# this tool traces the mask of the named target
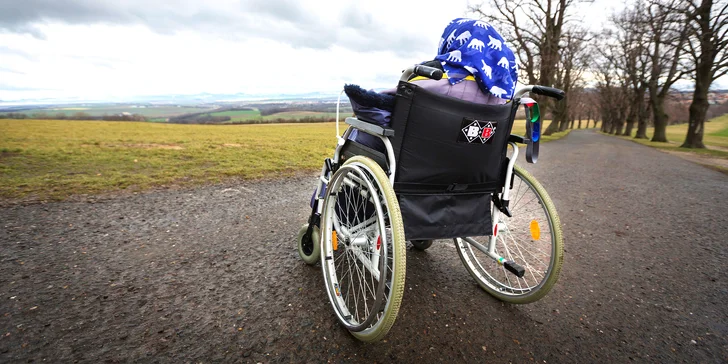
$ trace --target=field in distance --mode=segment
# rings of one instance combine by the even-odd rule
[[[26,198],[34,200],[63,199],[71,195],[126,190],[136,191],[163,185],[188,185],[219,182],[232,178],[254,178],[291,175],[299,171],[316,171],[320,169],[324,159],[331,156],[336,142],[334,123],[242,125],[182,125],[165,123],[0,119],[0,187],[0,199]],[[523,119],[514,125],[514,133],[524,133],[524,123]],[[544,160],[549,156],[541,155]],[[346,125],[342,123],[342,132]]]
[[[263,116],[259,109],[252,109],[250,110],[240,110],[216,112],[210,113],[211,116],[228,116],[232,119],[227,123],[240,122],[244,122],[254,120],[276,120],[280,119],[287,120],[300,120],[306,118],[314,118],[318,119],[323,118],[332,120],[336,118],[336,112],[300,111],[285,111]]]
[[[114,115],[126,112],[132,114],[138,114],[150,118],[156,118],[170,116],[174,116],[211,110],[209,107],[203,107],[167,105],[129,105],[107,104],[96,104],[94,105],[73,106],[50,108],[28,109],[24,110],[20,109],[12,112],[22,113],[31,116],[38,114],[45,114],[52,117],[62,114],[67,117],[80,113],[84,113],[93,116]]]

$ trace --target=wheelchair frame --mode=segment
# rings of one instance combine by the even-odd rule
[[[508,161],[502,186],[494,191],[491,212],[492,230],[486,246],[469,237],[455,238],[459,254],[469,272],[484,290],[502,300],[514,303],[526,303],[535,301],[547,293],[558,277],[563,257],[563,251],[560,222],[550,199],[541,185],[526,172],[515,165],[520,152],[517,143],[526,144],[531,140],[515,135],[510,135],[505,146]],[[341,135],[338,123],[340,96],[338,97],[336,129],[337,144],[332,159],[326,159],[320,173],[312,203],[312,210],[308,222],[299,233],[299,253],[307,264],[315,264],[314,260],[306,260],[301,247],[305,239],[315,247],[311,256],[319,256],[326,282],[337,282],[336,273],[329,270],[337,264],[315,248],[324,249],[324,239],[331,238],[334,252],[338,233],[343,236],[354,260],[360,262],[365,270],[378,282],[387,281],[387,268],[380,272],[380,267],[387,267],[388,251],[387,244],[389,238],[382,234],[388,227],[383,220],[375,217],[383,215],[383,203],[377,199],[371,199],[366,191],[377,191],[358,164],[343,163],[344,149],[350,136],[355,129],[380,139],[386,150],[384,154],[385,166],[381,165],[382,154],[361,153],[373,161],[378,160],[383,170],[379,172],[378,184],[389,182],[390,189],[394,191],[397,166],[394,147],[390,138],[394,136],[394,129],[377,125],[350,116],[345,121],[349,126]],[[527,191],[533,191],[542,206],[550,228],[551,248],[550,260],[542,280],[533,286],[522,287],[519,280],[517,288],[508,281],[508,286],[498,286],[499,280],[481,265],[479,259],[469,247],[472,246],[503,268],[520,279],[524,276],[525,269],[512,260],[507,260],[497,252],[499,227],[502,216],[512,217],[509,204],[515,173],[521,182],[525,182]],[[329,224],[321,219],[336,208],[326,201],[328,195],[334,196],[337,189],[345,185],[353,188],[366,187],[359,194],[374,205],[376,216],[356,219],[356,226],[343,227],[350,222],[349,218],[340,221],[334,215]],[[396,317],[399,306],[398,300],[392,317],[388,318],[388,326],[369,335],[361,332],[368,330],[377,315],[370,312],[362,322],[357,315],[352,322],[352,312],[347,308],[339,309],[348,306],[339,291],[340,286],[336,284],[326,290],[340,322],[361,341],[378,341],[388,332]],[[512,101],[519,104],[534,101],[521,96],[530,92],[558,98],[564,95],[559,90],[530,85],[517,90]],[[389,305],[385,285],[379,284],[373,295],[374,301],[372,307],[378,307],[384,312]],[[368,230],[375,226],[380,235],[374,247]],[[537,152],[532,154],[532,144],[528,144],[527,162],[536,163]],[[417,67],[411,67],[403,73],[401,80],[407,80],[415,71]],[[506,237],[511,234],[505,219],[502,228]],[[535,268],[530,266],[530,261],[524,261],[532,276]],[[505,252],[509,257],[513,254],[505,246]],[[508,157],[507,145],[511,145],[512,151]],[[516,191],[516,206],[521,198]],[[501,292],[493,292],[501,287],[507,287]],[[377,318],[377,327],[384,318]],[[403,272],[400,281],[405,282]],[[475,271],[478,265],[482,271]],[[393,242],[398,240],[392,235]],[[361,232],[367,232],[362,237]],[[323,237],[328,234],[333,236]]]
[[[395,181],[396,161],[394,155],[394,150],[389,137],[385,135],[389,129],[359,120],[353,117],[348,117],[344,121],[351,126],[346,129],[343,135],[339,136],[337,131],[337,146],[334,153],[334,163],[338,164],[341,158],[341,152],[349,136],[354,129],[367,133],[380,139],[385,144],[388,169],[387,173],[389,177],[390,184],[393,186]],[[505,264],[507,260],[495,252],[496,242],[497,223],[499,220],[501,211],[495,204],[492,208],[492,224],[494,232],[490,239],[488,248],[470,238],[465,238],[468,242],[500,264]],[[506,185],[502,186],[501,198],[499,198],[506,207],[509,201],[510,189],[506,188],[513,175],[513,169],[519,154],[519,148],[515,142],[509,140],[508,144],[513,150],[510,156],[505,179]],[[323,187],[329,183],[329,179],[327,175],[334,172],[330,164],[325,163],[323,167],[319,178],[315,195],[318,201],[316,213],[321,217],[323,206],[323,198],[322,193]],[[524,90],[521,94],[529,90]]]

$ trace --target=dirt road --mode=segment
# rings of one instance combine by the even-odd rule
[[[561,279],[549,295],[537,303],[521,306],[502,304],[481,290],[464,269],[451,242],[441,241],[426,252],[408,251],[406,291],[400,315],[386,341],[371,345],[359,343],[338,325],[325,294],[320,268],[306,266],[297,256],[293,239],[305,216],[315,176],[176,191],[163,191],[84,202],[51,203],[0,208],[0,362],[304,362],[550,362],[728,362],[728,176],[641,145],[580,130],[564,139],[543,145],[539,164],[526,166],[548,189],[564,224],[566,250]]]

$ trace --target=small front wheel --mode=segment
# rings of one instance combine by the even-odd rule
[[[301,258],[306,264],[314,265],[320,260],[320,234],[319,229],[316,225],[312,227],[309,234],[309,224],[304,224],[299,231],[297,238],[298,253]]]
[[[415,249],[422,251],[424,251],[432,246],[433,242],[433,240],[414,240],[410,241]]]
[[[497,224],[495,237],[491,236],[456,238],[455,243],[459,256],[470,274],[485,291],[503,301],[518,304],[534,302],[547,294],[558,279],[563,261],[563,241],[561,224],[553,203],[543,187],[531,174],[516,165],[514,169],[515,179],[509,197],[512,217],[508,217],[496,208],[491,209],[498,217],[493,224]],[[513,261],[525,270],[525,275],[519,277],[507,270],[506,267],[482,251],[478,247],[488,248],[492,241],[495,245],[494,252],[508,261]]]

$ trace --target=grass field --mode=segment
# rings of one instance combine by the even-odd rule
[[[688,124],[672,125],[667,127],[665,132],[669,143],[664,143],[650,142],[649,139],[636,139],[625,136],[621,138],[631,140],[653,147],[667,151],[678,152],[688,152],[697,154],[723,158],[728,158],[728,114],[712,119],[705,123],[704,143],[709,149],[688,149],[678,147],[684,142],[687,132]],[[647,128],[647,135],[651,138],[654,132],[654,128]]]
[[[242,120],[244,119],[260,117],[260,112],[255,109],[251,110],[236,110],[219,112],[215,112],[210,114],[212,116],[229,116],[235,120]]]
[[[256,109],[257,110],[242,110],[226,111],[210,113],[211,116],[228,116],[232,118],[228,123],[237,122],[242,122],[254,120],[275,120],[279,119],[294,120],[299,120],[308,117],[333,119],[336,117],[336,113],[305,111],[292,111],[276,113],[271,115],[261,116],[260,111]]]
[[[319,170],[324,159],[331,156],[336,140],[334,123],[244,125],[184,125],[153,123],[42,120],[5,120],[0,120],[0,198],[8,199],[25,198],[36,200],[54,199],[59,200],[75,194],[89,194],[122,190],[140,190],[163,185],[188,185],[223,181],[229,178],[253,178],[290,175],[301,170]],[[525,121],[518,121],[512,132],[523,134]],[[543,139],[549,140],[565,135],[561,134]]]
[[[149,118],[158,118],[181,115],[183,114],[203,112],[208,109],[195,107],[159,106],[133,107],[129,105],[122,106],[118,105],[88,105],[90,106],[40,109],[24,110],[16,111],[30,116],[40,113],[45,113],[51,116],[54,116],[60,113],[69,116],[81,112],[94,116],[112,115],[119,114],[123,112],[128,112],[134,114],[139,114]]]

